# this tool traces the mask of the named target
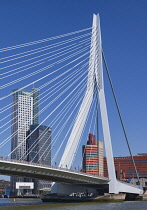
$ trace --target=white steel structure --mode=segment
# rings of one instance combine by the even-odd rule
[[[102,53],[101,33],[100,26],[100,22],[99,15],[93,14],[93,23],[92,32],[91,47],[89,64],[88,75],[87,87],[84,98],[81,105],[77,116],[70,136],[60,162],[59,167],[68,168],[69,170],[72,164],[83,129],[91,106],[94,94],[94,88],[97,87],[98,92],[99,100],[101,115],[103,131],[104,141],[106,153],[108,170],[109,178],[110,182],[109,183],[109,193],[129,192],[133,192],[132,187],[119,182],[116,179],[113,156],[111,141],[107,111],[105,98],[104,87],[103,76]],[[60,184],[55,184],[53,187],[52,192],[57,192],[61,189]]]

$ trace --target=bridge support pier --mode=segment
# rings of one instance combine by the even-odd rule
[[[63,195],[69,195],[73,193],[86,193],[91,194],[89,193],[98,194],[98,192],[96,188],[88,187],[83,185],[73,184],[57,183],[55,183],[52,188],[51,191],[51,193],[56,193],[60,195],[62,194]]]
[[[86,186],[79,184],[54,183],[53,187],[52,188],[51,193],[55,193],[61,195],[59,194],[65,195],[69,195],[75,192],[76,193],[84,193],[88,192],[88,194],[92,193],[95,194],[95,195],[100,193],[99,190],[101,187],[101,192],[105,192],[105,191],[101,185],[101,183],[99,188],[98,185],[94,186]],[[115,182],[113,181],[108,182],[109,188],[107,192],[111,194],[127,193],[136,194],[142,194],[143,192],[141,187],[139,186],[134,186],[130,184],[126,183],[123,183],[117,180]]]

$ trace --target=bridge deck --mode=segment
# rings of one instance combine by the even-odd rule
[[[54,182],[58,182],[78,184],[102,184],[110,182],[108,178],[95,176],[88,174],[76,171],[65,169],[62,168],[49,166],[37,164],[35,163],[31,163],[23,161],[10,160],[4,159],[0,159],[0,174],[14,176],[18,176],[34,178],[40,179],[53,181]]]
[[[35,178],[45,180],[49,180],[55,182],[63,183],[78,184],[86,186],[91,186],[96,187],[100,184],[109,184],[109,186],[111,182],[108,178],[104,177],[100,177],[80,172],[66,169],[62,168],[49,166],[26,162],[25,161],[9,160],[4,158],[0,158],[0,174],[13,176],[17,176]],[[117,192],[125,192],[138,194],[142,194],[143,192],[141,186],[136,186],[118,181],[115,181],[117,182],[112,184],[114,185],[116,184],[119,191]]]

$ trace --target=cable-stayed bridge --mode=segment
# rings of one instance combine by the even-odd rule
[[[103,75],[103,59],[107,69],[106,61],[102,49],[100,24],[99,15],[93,15],[93,27],[74,32],[58,36],[32,42],[4,48],[0,50],[3,56],[0,60],[1,68],[1,140],[0,147],[2,156],[8,159],[0,158],[0,173],[10,175],[24,176],[29,177],[55,181],[51,192],[62,193],[71,193],[73,190],[73,183],[78,192],[82,185],[82,191],[87,188],[91,190],[96,188],[88,185],[95,185],[103,183],[109,183],[109,193],[115,193],[124,192],[140,194],[142,190],[141,186],[134,186],[119,182],[116,178],[110,132],[105,97]],[[96,133],[98,139],[98,118],[102,119],[101,120],[109,178],[75,171],[79,166],[81,172],[82,158],[78,152],[87,139],[88,133]],[[45,166],[39,165],[49,159],[51,152],[52,156],[51,165],[58,165],[58,167]],[[40,134],[37,138],[32,136],[39,130]],[[98,110],[99,106],[101,117],[99,117]],[[123,126],[121,115],[119,111],[120,118]],[[125,136],[128,144],[128,140],[125,131]],[[31,125],[35,125],[31,131]],[[138,173],[134,164],[135,172]],[[11,152],[10,149],[10,141],[11,143]],[[33,88],[31,92],[29,88]],[[116,97],[114,97],[116,102],[117,105]]]

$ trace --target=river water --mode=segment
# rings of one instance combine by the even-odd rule
[[[129,201],[114,203],[92,203],[94,202],[86,203],[71,203],[67,204],[55,203],[44,203],[39,199],[19,199],[17,198],[15,202],[13,199],[0,199],[0,210],[44,210],[147,210],[147,201]]]

